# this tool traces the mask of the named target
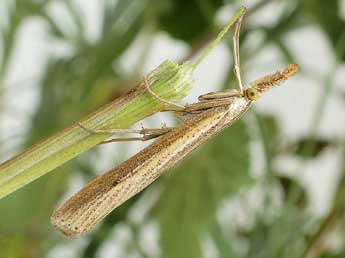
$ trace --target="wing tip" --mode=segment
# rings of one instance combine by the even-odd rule
[[[77,238],[81,236],[84,232],[83,230],[80,230],[80,228],[66,221],[55,213],[50,218],[51,223],[54,227],[58,231],[63,235],[66,237],[71,238]]]

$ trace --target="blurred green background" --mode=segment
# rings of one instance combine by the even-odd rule
[[[146,143],[114,144],[110,146],[102,146],[86,153],[0,201],[0,258],[39,257],[57,258],[98,257],[160,257],[169,258],[230,257],[249,258],[336,258],[345,257],[345,111],[345,0],[260,0],[242,1],[220,0],[151,0],[85,1],[1,0],[0,6],[0,162],[4,161],[30,146],[60,130],[123,93],[166,58],[181,61],[196,57],[242,4],[249,8],[241,33],[241,51],[242,73],[247,82],[267,73],[273,72],[288,63],[298,63],[301,68],[298,76],[265,96],[242,120],[195,152],[147,189],[111,213],[97,229],[79,240],[68,240],[59,235],[50,225],[49,218],[55,207],[93,178],[132,155],[139,149]],[[208,91],[234,87],[231,33],[210,56],[195,74],[196,84],[187,101],[194,102],[197,96]],[[160,115],[143,122],[149,126],[161,126],[165,121],[170,125],[176,122],[171,116]]]

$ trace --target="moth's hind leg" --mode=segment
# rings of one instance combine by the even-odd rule
[[[243,14],[236,22],[234,30],[233,39],[233,45],[234,65],[234,71],[236,78],[238,82],[240,91],[243,92],[244,88],[242,83],[240,67],[240,49],[239,42],[241,26],[243,21]]]
[[[117,134],[139,134],[143,136],[138,137],[116,138],[109,139],[102,142],[99,144],[103,144],[113,142],[137,141],[144,141],[156,138],[171,131],[174,127],[151,128],[133,129],[91,129],[86,127],[80,123],[77,124],[84,130],[91,134],[112,134],[110,135]]]
[[[228,99],[234,97],[239,97],[243,96],[243,94],[242,92],[238,90],[232,89],[233,90],[215,92],[212,92],[199,96],[199,100],[202,101],[215,100],[219,100],[227,98]]]

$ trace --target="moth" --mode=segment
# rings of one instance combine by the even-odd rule
[[[132,157],[103,175],[96,178],[68,200],[52,214],[51,221],[54,227],[67,237],[76,238],[95,227],[101,220],[117,207],[133,196],[141,191],[153,182],[171,167],[209,139],[213,137],[242,117],[262,94],[273,87],[280,84],[298,72],[298,66],[294,64],[287,65],[285,69],[263,77],[243,87],[240,72],[239,45],[239,35],[244,13],[242,14],[234,24],[233,45],[235,69],[235,75],[239,85],[239,89],[219,92],[212,92],[199,97],[199,102],[182,107],[174,103],[169,102],[162,99],[150,90],[150,85],[146,81],[146,86],[151,94],[165,103],[170,111],[175,111],[182,120],[182,124],[175,128],[128,130],[127,132],[144,134],[142,137],[129,138],[125,140],[145,140],[157,138],[153,143]],[[91,133],[118,133],[118,130],[92,130],[79,125]],[[117,141],[120,139],[113,139],[108,141]]]

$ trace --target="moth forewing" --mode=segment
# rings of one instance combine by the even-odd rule
[[[51,218],[51,221],[55,228],[68,237],[75,238],[86,232],[94,227],[107,215],[114,209],[149,185],[165,171],[187,155],[193,150],[222,130],[229,126],[248,110],[252,102],[244,97],[235,97],[230,99],[227,105],[210,109],[194,115],[179,127],[164,135],[159,138],[153,143],[140,152],[107,173],[95,179],[55,211]]]

